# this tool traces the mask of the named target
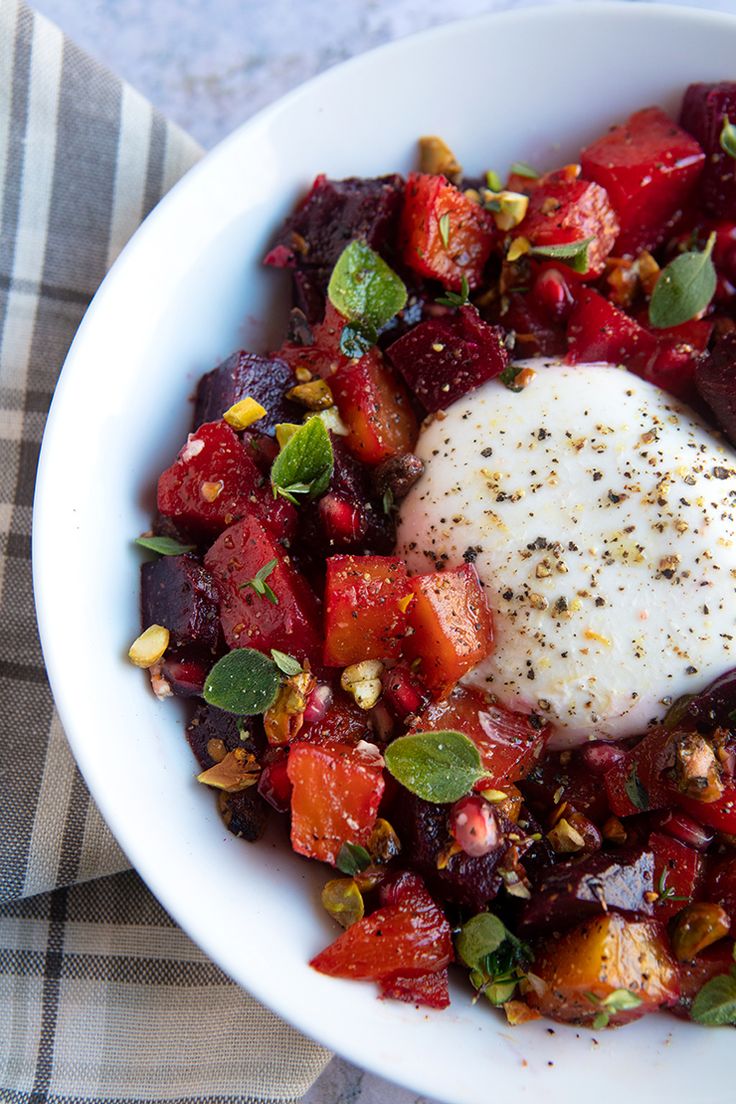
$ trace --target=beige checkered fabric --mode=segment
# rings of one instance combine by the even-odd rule
[[[86,307],[110,264],[146,213],[200,155],[199,148],[136,93],[80,52],[58,29],[17,0],[0,0],[0,1100],[5,1104],[62,1104],[152,1101],[277,1102],[298,1100],[328,1061],[329,1054],[294,1032],[229,981],[177,928],[132,872],[95,807],[75,766],[53,705],[38,641],[31,588],[31,514],[36,465],[45,418],[62,362]]]

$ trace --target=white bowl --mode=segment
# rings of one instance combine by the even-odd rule
[[[188,427],[195,379],[245,341],[260,349],[278,344],[286,315],[286,279],[258,264],[280,219],[320,170],[334,177],[406,171],[413,163],[418,134],[443,134],[469,170],[493,167],[503,173],[513,159],[547,168],[573,159],[582,144],[636,108],[655,103],[674,110],[688,81],[734,77],[736,18],[684,9],[592,3],[585,5],[524,10],[450,25],[382,48],[324,74],[252,119],[196,166],[147,219],[106,278],[75,339],[58,386],[44,440],[34,511],[34,578],[45,658],[62,721],[90,789],[129,858],[173,917],[226,972],[291,1023],[354,1062],[433,1097],[464,1104],[507,1094],[559,1104],[592,1092],[598,1104],[641,1099],[644,1092],[672,1103],[711,1100],[728,1082],[733,1036],[657,1015],[621,1031],[600,1034],[539,1022],[511,1030],[488,1006],[471,1006],[467,988],[456,984],[451,1009],[438,1014],[376,999],[374,985],[332,980],[311,971],[307,961],[336,934],[318,901],[326,870],[292,855],[279,832],[251,847],[225,831],[209,791],[197,785],[177,703],[154,700],[144,675],[125,662],[126,648],[138,632],[139,551],[130,541],[148,526],[157,474],[171,461]]]

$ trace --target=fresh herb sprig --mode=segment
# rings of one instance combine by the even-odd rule
[[[438,297],[435,301],[437,304],[453,308],[459,308],[468,304],[469,300],[469,286],[467,278],[464,274],[461,278],[460,292],[456,292],[448,289],[443,296]]]
[[[333,269],[328,286],[328,298],[337,311],[348,320],[340,339],[341,353],[352,358],[360,358],[376,343],[378,333],[406,304],[408,296],[406,287],[401,279],[380,256],[363,241],[355,240],[344,249]]]
[[[685,252],[670,261],[661,272],[654,287],[649,306],[649,320],[651,325],[659,329],[672,327],[693,319],[708,306],[716,290],[717,278],[712,256],[716,236],[714,231],[709,237],[704,249]]]
[[[717,1026],[736,1025],[736,965],[732,965],[729,972],[711,979],[700,990],[694,1000],[691,1011],[692,1020],[707,1026]],[[736,962],[736,943],[733,950],[733,957]]]
[[[371,854],[361,845],[350,842],[345,842],[341,846],[337,856],[336,863],[337,869],[344,874],[351,876],[361,873],[372,863]]]
[[[564,244],[552,245],[531,246],[530,254],[543,258],[560,260],[574,271],[580,273],[586,273],[589,267],[589,249],[595,239],[592,237]]]
[[[314,417],[298,428],[288,439],[274,461],[271,470],[271,480],[274,496],[280,495],[297,506],[300,496],[314,499],[323,493],[328,487],[334,466],[334,454],[329,434],[322,419]]]
[[[622,988],[613,991],[603,999],[592,993],[586,993],[586,998],[599,1009],[593,1021],[592,1026],[596,1031],[608,1027],[611,1016],[619,1012],[633,1010],[639,1007],[642,1003],[642,998],[628,989]]]
[[[136,539],[135,543],[144,548],[164,556],[172,556],[181,555],[195,550],[195,545],[189,544],[183,544],[176,540],[165,536],[157,536],[141,536]]]
[[[525,975],[534,958],[531,948],[512,933],[497,916],[487,912],[477,914],[464,924],[456,938],[456,948],[459,959],[470,969],[470,980],[479,995],[484,995],[493,1005],[500,1005],[511,999],[519,982]]]
[[[274,605],[278,605],[279,599],[271,587],[266,581],[278,564],[278,560],[274,558],[262,567],[261,567],[253,578],[242,584],[240,584],[239,589],[252,588],[256,594],[264,598]]]

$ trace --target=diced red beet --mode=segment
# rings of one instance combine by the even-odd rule
[[[604,362],[643,369],[655,358],[657,347],[656,339],[632,318],[616,307],[596,291],[585,287],[579,293],[569,318],[567,330],[568,349],[565,361],[569,364]]]
[[[143,628],[156,623],[169,629],[173,648],[195,643],[205,649],[215,649],[219,638],[219,594],[210,573],[191,555],[163,556],[141,565],[141,599]]]
[[[264,832],[268,821],[269,807],[254,786],[245,790],[232,793],[218,791],[218,808],[225,825],[232,834],[249,842],[255,842],[260,839]]]
[[[719,904],[724,908],[731,918],[731,934],[736,936],[736,857],[731,856],[709,859],[706,880],[703,895],[704,899],[710,902]]]
[[[440,281],[445,287],[459,291],[464,276],[471,290],[480,284],[484,268],[498,234],[491,215],[442,176],[423,173],[413,173],[408,176],[399,232],[403,262],[419,275]]]
[[[399,175],[391,175],[373,179],[355,178],[332,180],[319,174],[306,196],[293,214],[287,218],[264,262],[275,267],[294,267],[297,271],[296,300],[310,321],[317,321],[322,315],[319,305],[321,296],[323,306],[326,289],[332,269],[346,245],[359,238],[378,252],[390,256],[405,188]]]
[[[690,1018],[690,1012],[694,999],[706,983],[716,977],[729,974],[733,965],[733,944],[726,940],[721,940],[696,956],[694,960],[687,962],[677,962],[680,978],[681,994],[677,1005],[673,1010],[675,1015]]]
[[[667,749],[673,733],[666,728],[660,726],[650,729],[643,739],[628,752],[624,759],[609,769],[603,777],[611,811],[617,816],[630,816],[640,812],[666,808],[672,804],[673,793],[661,773],[668,765]]]
[[[476,744],[480,753],[483,767],[487,774],[482,781],[483,788],[502,788],[504,784],[517,781],[526,775],[540,756],[549,732],[549,727],[528,715],[507,710],[491,700],[484,694],[468,687],[458,686],[447,699],[427,705],[412,727],[417,731],[456,730],[463,732]]]
[[[433,973],[411,977],[396,976],[379,982],[379,991],[381,999],[393,999],[435,1009],[444,1009],[450,1005],[448,970],[445,968]]]
[[[668,920],[679,912],[697,896],[703,872],[703,857],[696,851],[663,832],[652,832],[649,837],[649,848],[654,856],[654,888],[660,895],[655,904],[655,916],[662,921]]]
[[[357,459],[368,465],[374,465],[412,450],[418,435],[417,420],[409,397],[402,381],[384,361],[380,351],[374,348],[359,359],[343,365],[328,379],[340,417],[350,432],[345,439],[346,445]]]
[[[498,319],[505,329],[512,332],[515,340],[514,355],[518,360],[536,356],[562,356],[567,348],[564,330],[559,325],[552,322],[547,315],[529,295],[511,292],[502,304]]]
[[[187,697],[202,696],[203,690],[207,675],[213,664],[213,658],[211,654],[203,654],[195,649],[187,649],[174,651],[168,650],[162,660],[162,674],[176,696]]]
[[[291,844],[296,853],[335,865],[341,845],[348,842],[365,845],[375,824],[378,808],[384,790],[383,761],[377,748],[330,741],[298,740],[291,745],[287,766],[288,777],[293,787],[291,799]]]
[[[727,835],[736,835],[736,782],[732,781],[725,785],[723,795],[717,800],[713,802],[699,801],[673,791],[671,795],[677,805],[697,821]]]
[[[605,189],[589,180],[577,179],[561,179],[559,173],[542,178],[531,195],[526,215],[514,232],[514,236],[526,238],[534,247],[565,245],[591,239],[588,249],[588,269],[577,278],[590,279],[601,274],[619,232],[619,223]],[[570,278],[576,276],[570,268]]]
[[[720,137],[726,115],[732,122],[736,121],[736,82],[724,81],[712,84],[700,83],[691,84],[686,90],[681,111],[680,123],[699,143],[707,156],[699,184],[699,194],[704,205],[715,217],[736,219],[736,161],[720,147]]]
[[[229,527],[215,542],[205,556],[205,565],[212,574],[220,595],[220,619],[225,640],[230,648],[252,647],[267,653],[272,647],[302,659],[309,658],[314,667],[319,664],[321,649],[321,615],[316,597],[304,578],[296,570],[271,532],[254,517],[248,517]],[[273,560],[277,562],[267,581],[276,598],[275,604],[265,596],[257,593],[249,584],[259,571]]]
[[[223,748],[225,753],[240,748],[257,756],[262,752],[265,744],[260,718],[250,717],[239,717],[203,703],[196,710],[186,730],[187,740],[202,770],[208,769],[221,759]],[[213,750],[219,758],[212,755]]]
[[[670,810],[666,810],[657,817],[658,828],[663,832],[683,844],[701,853],[707,851],[712,843],[715,835],[714,831],[700,824],[682,812]]]
[[[581,751],[575,751],[570,758],[563,753],[547,752],[534,764],[529,774],[519,784],[526,800],[539,818],[544,819],[563,802],[567,802],[569,807],[583,814],[596,824],[601,824],[610,814],[605,788],[601,783],[601,775],[593,772],[583,758]]]
[[[496,896],[503,882],[497,870],[507,847],[506,843],[480,857],[472,857],[460,851],[446,858],[454,841],[448,826],[448,816],[452,806],[431,804],[401,789],[392,809],[392,822],[402,843],[402,858],[424,878],[430,890],[441,900],[461,905],[476,911],[484,909]]]
[[[318,719],[307,724],[305,714],[305,726],[300,735],[300,740],[312,743],[337,742],[354,745],[362,740],[371,741],[371,732],[368,713],[362,710],[346,695],[342,691],[338,691],[328,709]]]
[[[611,911],[630,917],[652,914],[653,906],[647,895],[653,892],[654,858],[650,850],[642,850],[629,853],[620,852],[615,855],[599,852],[583,859],[559,863],[547,870],[534,885],[531,899],[526,902],[520,918],[520,926],[525,932],[559,930],[576,925],[594,915]]]
[[[700,358],[695,368],[695,383],[698,392],[713,412],[716,422],[732,443],[736,445],[736,332],[722,334],[717,337],[712,349]]]
[[[652,360],[641,369],[633,368],[641,377],[686,401],[693,402],[696,396],[695,381],[696,368],[700,357],[707,347],[713,330],[713,322],[695,319],[677,326],[653,331],[657,341],[657,350]]]
[[[285,398],[285,392],[295,385],[296,381],[289,366],[281,359],[240,351],[233,354],[212,371],[200,378],[196,393],[194,421],[195,428],[206,422],[218,421],[230,407],[244,398],[251,397],[265,408],[267,414],[253,425],[254,430],[272,435],[276,424],[284,422],[300,422],[303,414],[302,408]]]
[[[619,219],[620,233],[615,246],[616,254],[636,254],[643,249],[651,249],[664,239],[671,221],[693,192],[705,160],[704,152],[692,137],[674,123],[660,108],[652,107],[634,113],[625,124],[614,127],[581,152],[582,175],[604,187]]]
[[[190,436],[174,463],[160,476],[158,484],[158,508],[161,514],[174,518],[178,524],[196,536],[213,536],[245,515],[253,515],[265,521],[278,536],[291,534],[295,526],[296,512],[291,504],[282,499],[275,500],[241,440],[224,421],[206,423]]]
[[[503,371],[510,360],[501,329],[483,322],[474,307],[466,306],[453,315],[423,322],[391,345],[388,350],[388,357],[405,379],[409,387],[426,410],[432,412],[443,409]]]
[[[445,698],[464,674],[492,652],[494,639],[492,614],[474,563],[465,563],[458,567],[411,577],[408,591],[414,595],[407,612],[408,624],[411,631],[406,639],[404,649],[406,656],[422,661],[418,674],[423,684],[437,700]]]
[[[324,662],[326,666],[344,667],[368,659],[397,658],[406,632],[406,614],[399,604],[411,594],[405,563],[394,557],[370,556],[332,556],[327,561],[327,576],[325,594]]]
[[[382,981],[397,977],[404,979],[421,977],[444,969],[454,958],[451,929],[444,914],[420,883],[394,904],[385,905],[351,926],[331,945],[313,959],[311,965],[319,971],[331,976]]]

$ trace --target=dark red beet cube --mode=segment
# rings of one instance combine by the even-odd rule
[[[688,200],[695,187],[705,161],[703,150],[690,134],[678,126],[657,106],[635,112],[624,124],[612,128],[581,152],[582,175],[604,187],[619,219],[620,233],[614,248],[617,255],[653,248],[664,239],[671,221]]]
[[[590,363],[599,361],[623,365],[643,372],[657,355],[657,342],[654,336],[597,292],[586,288],[579,293],[569,318],[567,330],[568,349],[566,360],[567,364]]]
[[[506,298],[499,316],[499,321],[507,331],[512,331],[515,339],[514,353],[517,360],[535,356],[560,356],[565,354],[566,344],[564,331],[560,326],[551,321],[547,315],[529,295],[512,292]]]
[[[168,649],[162,661],[162,675],[169,684],[174,695],[181,697],[201,697],[207,675],[213,664],[214,658],[210,652],[200,652],[195,649],[173,650]]]
[[[301,422],[303,411],[298,405],[284,398],[285,392],[295,385],[295,379],[289,366],[282,360],[241,351],[233,354],[212,371],[201,378],[196,391],[194,422],[195,428],[205,423],[218,421],[230,407],[244,398],[251,397],[266,409],[266,415],[253,425],[253,430],[273,435],[275,425],[282,422]]]
[[[202,770],[208,769],[221,759],[223,748],[225,753],[240,748],[258,757],[265,745],[265,739],[259,717],[239,717],[203,703],[197,709],[186,730],[187,739],[194,755]]]
[[[531,899],[526,902],[520,918],[520,925],[525,932],[558,930],[578,924],[591,916],[612,910],[627,916],[652,915],[653,907],[647,895],[653,892],[654,857],[651,851],[642,850],[630,853],[610,854],[598,852],[583,859],[561,862],[544,871],[534,886]]]
[[[503,330],[482,321],[474,307],[466,306],[453,315],[422,323],[392,344],[388,350],[389,359],[400,372],[419,401],[429,413],[444,409],[460,398],[501,373],[510,361],[503,339]]]
[[[254,515],[262,519],[279,535],[287,535],[294,530],[296,514],[294,507],[283,499],[274,500],[264,477],[256,466],[244,444],[226,422],[218,421],[204,424],[189,437],[174,463],[160,476],[158,484],[158,509],[161,514],[174,519],[180,527],[198,537],[211,537],[245,515]]]
[[[268,821],[269,809],[268,805],[253,786],[245,790],[233,793],[218,792],[218,809],[227,829],[236,836],[249,842],[256,842],[263,835]]]
[[[163,556],[152,562],[144,563],[141,568],[142,618],[143,628],[156,623],[169,629],[173,646],[178,647],[188,644],[197,644],[206,649],[216,648],[219,636],[219,595],[211,575],[192,555]]]
[[[392,240],[403,196],[403,182],[400,176],[392,175],[373,179],[353,178],[338,181],[329,179],[323,174],[316,178],[309,192],[295,212],[287,219],[277,237],[274,246],[265,259],[265,263],[279,267],[318,270],[328,279],[334,265],[346,245],[354,239],[361,239],[377,252],[383,252]]]
[[[736,82],[725,81],[713,84],[695,83],[687,88],[683,102],[680,119],[681,124],[699,143],[706,155],[706,159],[699,185],[699,193],[705,207],[716,217],[732,219],[736,218],[736,161],[720,147],[720,137],[725,116],[732,122],[736,122]]]
[[[695,383],[698,392],[713,412],[716,422],[732,443],[736,445],[736,332],[720,334],[709,353],[705,353],[698,361],[695,372]]]
[[[498,868],[505,850],[505,845],[480,857],[473,857],[462,852],[453,854],[445,864],[438,866],[438,861],[453,841],[448,826],[448,816],[451,806],[431,804],[401,789],[390,817],[402,843],[402,859],[422,875],[430,891],[440,900],[452,902],[476,911],[484,910],[488,903],[496,897],[502,883]]]
[[[230,648],[251,647],[268,653],[272,647],[302,659],[309,658],[315,667],[321,659],[321,615],[317,599],[306,581],[295,568],[272,532],[252,516],[230,526],[210,548],[205,557],[205,565],[212,574],[220,595],[220,618],[225,640]],[[255,591],[249,584],[260,569],[273,560],[278,561],[266,580],[275,598],[275,603]]]
[[[731,920],[731,935],[736,934],[736,857],[722,857],[709,860],[708,872],[705,889],[703,896],[705,900],[722,905],[728,913]]]

